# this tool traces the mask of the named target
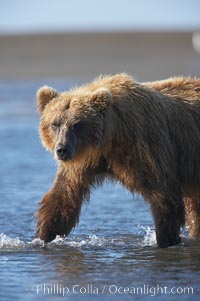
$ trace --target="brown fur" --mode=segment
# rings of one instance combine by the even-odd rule
[[[172,78],[165,80],[158,81],[150,83],[146,83],[147,86],[167,95],[172,95],[184,98],[185,101],[192,102],[200,102],[200,80],[196,79],[188,78],[179,77],[175,78]],[[195,190],[193,189],[189,190],[185,193],[186,197],[184,198],[186,218],[187,224],[189,227],[189,234],[191,239],[200,238],[200,188]],[[196,162],[196,165],[199,166],[199,162]]]
[[[199,237],[200,221],[200,211],[199,207],[200,191],[200,80],[188,78],[172,78],[167,80],[150,83],[139,84],[126,74],[117,74],[112,76],[101,77],[93,82],[63,93],[58,93],[51,88],[43,87],[37,92],[38,106],[41,115],[40,134],[44,146],[55,154],[56,159],[60,159],[59,146],[63,146],[67,157],[58,161],[58,171],[53,187],[41,200],[38,215],[37,235],[47,242],[53,240],[57,234],[66,236],[78,222],[82,203],[89,198],[91,188],[96,187],[102,183],[105,178],[120,182],[132,192],[139,192],[150,203],[155,222],[157,243],[159,247],[165,247],[179,243],[180,228],[185,222],[185,215],[183,198],[185,198],[186,215],[191,229],[190,235],[194,238]]]

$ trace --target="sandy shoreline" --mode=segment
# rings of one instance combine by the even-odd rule
[[[0,80],[13,79],[53,78],[56,77],[70,79],[89,79],[96,76],[101,73],[128,72],[132,74],[139,80],[152,80],[160,78],[165,78],[172,75],[182,75],[200,76],[200,55],[195,52],[192,46],[192,33],[104,33],[72,34],[54,34],[11,36],[0,36],[0,59],[1,63],[0,72]]]

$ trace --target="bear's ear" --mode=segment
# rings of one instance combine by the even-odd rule
[[[105,111],[105,110],[109,105],[112,98],[112,94],[110,90],[106,88],[100,88],[98,89],[92,93],[91,100],[90,98],[90,103],[97,108],[97,109],[101,111]]]
[[[38,110],[41,114],[42,113],[47,103],[58,95],[57,91],[52,88],[47,86],[42,86],[37,92],[37,102]]]

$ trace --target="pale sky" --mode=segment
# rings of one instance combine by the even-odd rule
[[[43,0],[0,0],[0,33],[27,32],[69,31],[84,31],[123,30],[175,30],[196,30],[200,29],[200,0],[109,0]]]

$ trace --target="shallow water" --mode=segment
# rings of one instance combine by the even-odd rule
[[[56,168],[56,163],[51,155],[42,148],[37,131],[39,118],[36,112],[35,103],[35,92],[38,87],[46,82],[60,89],[65,89],[73,83],[66,84],[64,80],[49,80],[41,82],[0,82],[0,136],[1,146],[0,167],[1,171],[0,192],[1,205],[0,210],[0,261],[0,300],[70,300],[72,296],[77,300],[146,300],[154,298],[161,300],[199,300],[200,292],[199,286],[200,272],[200,241],[192,241],[188,239],[187,230],[183,232],[181,245],[162,250],[156,247],[154,227],[148,206],[139,195],[132,196],[118,184],[105,183],[103,187],[92,194],[90,204],[83,208],[79,226],[65,239],[57,237],[53,242],[44,246],[43,242],[34,238],[35,221],[34,214],[37,209],[37,203],[44,194],[50,187],[53,180]]]

